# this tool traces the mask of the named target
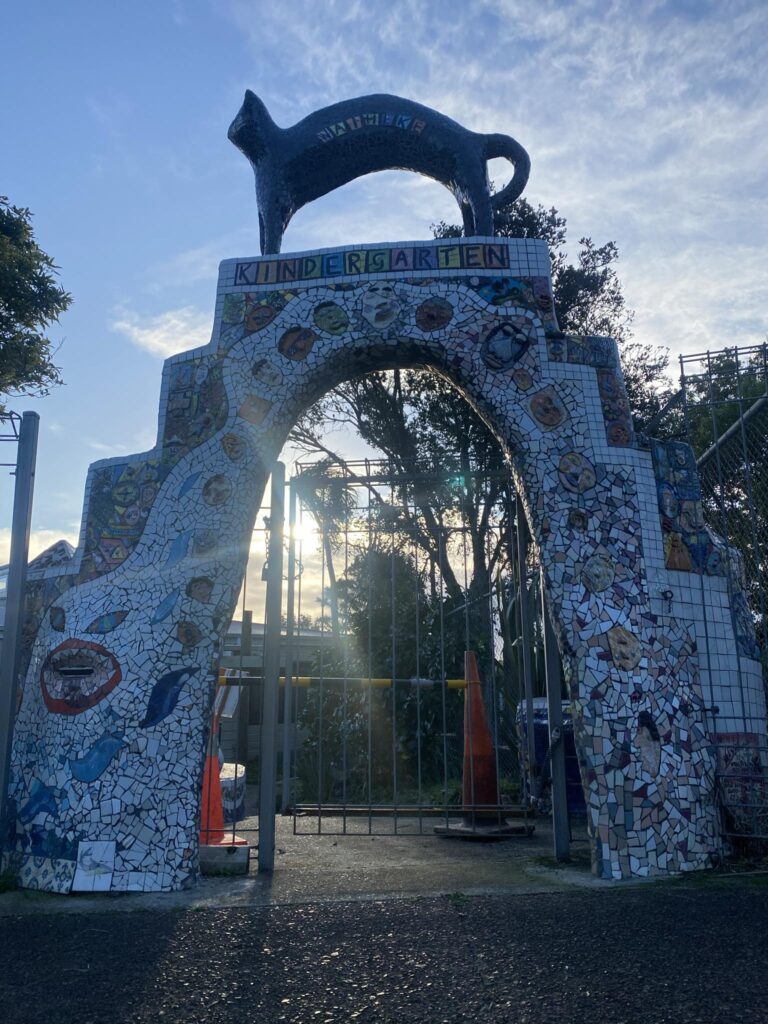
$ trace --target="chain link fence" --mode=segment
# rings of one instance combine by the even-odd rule
[[[693,447],[699,472],[704,519],[726,544],[729,580],[735,581],[730,598],[740,665],[745,658],[761,662],[764,688],[768,694],[768,607],[766,580],[768,549],[768,345],[763,345],[681,356],[681,388],[648,430],[655,436],[684,440]],[[718,752],[717,781],[722,801],[725,833],[738,845],[740,841],[768,840],[768,746],[763,735],[731,737],[716,731]]]

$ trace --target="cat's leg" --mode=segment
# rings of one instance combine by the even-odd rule
[[[281,215],[279,209],[274,206],[265,207],[260,213],[261,245],[262,255],[275,254],[280,252],[286,220]]]
[[[474,233],[479,236],[491,236],[494,232],[494,225],[491,199],[486,186],[470,191],[469,198],[473,213]]]
[[[463,222],[464,236],[469,237],[475,234],[475,223],[474,212],[471,205],[466,199],[459,203]]]
[[[260,211],[258,216],[259,224],[260,250],[262,255],[266,254],[265,243],[265,228],[264,219]]]

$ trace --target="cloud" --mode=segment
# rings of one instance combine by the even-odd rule
[[[86,442],[92,450],[106,457],[115,456],[128,453],[129,449],[125,444],[118,443],[112,444],[107,443],[94,439],[87,439]]]
[[[617,240],[622,256],[620,270],[628,302],[636,308],[635,333],[638,339],[690,351],[703,345],[753,344],[766,334],[764,242],[768,229],[768,66],[760,42],[768,36],[768,5],[742,0],[722,4],[659,0],[645,5],[621,0],[531,4],[528,0],[441,0],[394,0],[384,17],[375,5],[325,0],[321,22],[311,0],[287,0],[282,6],[255,9],[247,0],[231,0],[225,10],[254,54],[283,53],[278,91],[266,70],[246,84],[262,93],[279,125],[288,125],[325,104],[370,92],[390,92],[421,101],[477,131],[507,131],[527,147],[534,166],[526,198],[556,207],[567,218],[573,251],[580,236]],[[403,178],[377,175],[363,188],[303,211],[289,230],[286,249],[417,235],[435,218],[432,197],[421,207]]]
[[[212,327],[210,315],[190,306],[169,310],[154,316],[141,316],[130,310],[122,307],[115,311],[114,318],[110,323],[110,329],[128,337],[132,343],[154,355],[165,358],[174,354],[205,345],[210,341]]]
[[[67,530],[42,528],[30,531],[29,560],[33,559],[42,552],[60,540],[67,540],[73,547],[77,547],[79,535],[79,527],[71,527]],[[10,558],[11,528],[2,527],[0,531],[0,567],[8,564]]]

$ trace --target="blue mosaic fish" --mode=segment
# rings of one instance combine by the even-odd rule
[[[124,610],[115,611],[99,616],[95,619],[86,627],[85,632],[101,634],[110,632],[116,628],[128,615],[128,611]]]
[[[179,588],[169,594],[157,607],[152,617],[151,622],[152,625],[162,622],[171,612],[175,605],[179,595]]]
[[[79,781],[89,783],[99,778],[115,755],[125,744],[122,737],[112,734],[105,734],[95,742],[88,752],[78,758],[69,758],[69,764],[73,777]]]
[[[182,688],[191,677],[200,671],[198,667],[192,667],[169,671],[155,683],[149,699],[146,715],[140,725],[144,728],[149,728],[159,723],[173,711],[178,701]]]
[[[198,472],[191,474],[184,482],[181,486],[178,492],[178,497],[180,498],[190,491],[192,487],[196,484],[202,473],[202,471],[198,471]]]
[[[57,803],[54,796],[55,790],[43,784],[39,779],[35,778],[30,789],[30,798],[20,810],[18,816],[20,821],[24,824],[31,822],[39,813],[44,812],[54,816],[57,812]]]
[[[170,568],[174,566],[186,556],[192,532],[193,531],[186,531],[177,535],[172,542],[166,562],[166,568]]]

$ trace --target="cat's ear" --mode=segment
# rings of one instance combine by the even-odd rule
[[[272,119],[263,101],[250,90],[246,90],[243,103],[228,131],[228,137],[244,154],[253,163],[257,162],[266,154],[270,136],[280,130]]]
[[[241,112],[247,112],[247,115],[253,123],[260,126],[267,131],[277,128],[263,101],[251,90],[247,88]]]

